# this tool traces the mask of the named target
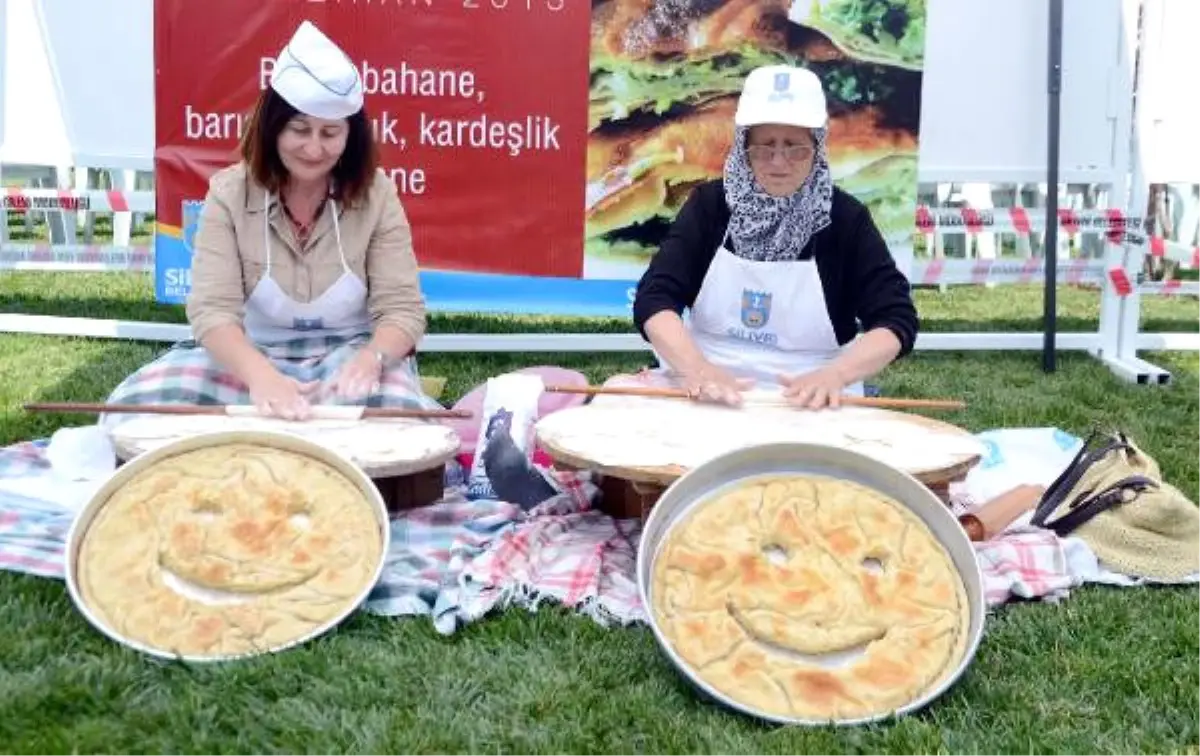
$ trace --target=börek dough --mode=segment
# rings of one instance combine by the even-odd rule
[[[771,715],[824,721],[866,718],[887,714],[916,700],[953,672],[965,651],[970,618],[964,586],[951,558],[922,520],[893,499],[855,483],[817,476],[775,476],[745,483],[702,504],[673,526],[656,557],[652,577],[651,609],[669,645],[700,679],[732,700]]]
[[[125,637],[165,653],[199,657],[237,655],[268,650],[300,639],[346,611],[370,584],[382,555],[383,537],[372,502],[348,477],[321,461],[300,453],[243,443],[231,443],[183,453],[164,460],[132,477],[110,497],[82,536],[76,567],[82,600],[101,621]]]

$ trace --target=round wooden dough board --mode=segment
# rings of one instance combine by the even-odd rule
[[[742,409],[689,405],[677,400],[624,398],[619,402],[594,403],[557,412],[542,419],[536,426],[537,442],[556,463],[575,469],[588,470],[640,484],[666,487],[688,471],[688,467],[678,464],[638,464],[631,461],[613,462],[613,435],[600,444],[592,444],[587,437],[589,427],[595,423],[593,413],[626,413],[626,419],[634,420],[627,429],[629,446],[644,442],[644,436],[680,417],[681,412],[696,416],[697,421],[705,414],[745,412],[756,417],[752,422],[767,422],[781,417],[779,413],[795,413],[795,417],[821,417],[824,423],[838,417],[851,418],[860,426],[873,424],[883,429],[896,422],[906,428],[908,440],[919,434],[943,442],[926,444],[929,454],[921,454],[919,463],[896,465],[928,486],[943,486],[963,478],[982,458],[983,446],[971,433],[955,425],[915,414],[871,408],[851,408],[813,413],[788,408],[752,406]],[[769,441],[791,440],[813,442],[813,437],[798,432],[795,439],[779,438],[786,433],[774,433]],[[723,451],[746,446],[735,438]],[[868,449],[857,449],[852,445],[845,447],[871,454]],[[614,423],[610,420],[601,424],[610,429]],[[829,443],[827,436],[817,442]],[[718,426],[712,433],[722,433]]]
[[[442,424],[411,419],[312,420],[295,422],[272,418],[201,415],[139,415],[111,427],[109,433],[119,459],[127,461],[147,451],[186,437],[218,431],[251,430],[284,432],[318,443],[346,457],[373,479],[412,475],[444,465],[458,453],[461,441],[454,430]]]

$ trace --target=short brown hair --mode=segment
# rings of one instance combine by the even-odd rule
[[[240,152],[250,174],[260,184],[273,193],[280,190],[288,175],[278,153],[278,137],[287,123],[300,112],[268,86],[261,94],[248,121],[240,142]],[[348,133],[344,152],[332,171],[335,187],[335,199],[351,205],[364,198],[368,193],[378,165],[378,151],[365,110],[360,110],[348,118]]]

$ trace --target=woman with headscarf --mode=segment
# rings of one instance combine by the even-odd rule
[[[262,415],[305,420],[315,404],[357,404],[432,409],[441,406],[421,391],[414,353],[425,331],[426,317],[410,227],[393,182],[379,166],[360,75],[347,55],[311,22],[303,21],[278,57],[268,87],[261,93],[241,141],[241,160],[212,175],[193,244],[193,282],[186,309],[195,341],[182,343],[124,380],[108,401],[126,404],[173,403],[255,405]],[[105,423],[118,423],[130,415],[105,417]]]
[[[866,206],[833,184],[825,148],[827,111],[820,79],[804,68],[769,66],[754,70],[745,82],[735,116],[735,138],[721,178],[695,188],[638,285],[633,310],[635,325],[650,343],[665,371],[699,398],[739,405],[742,391],[756,384],[779,386],[792,403],[809,407],[839,406],[841,395],[863,395],[862,381],[913,349],[919,322],[907,280],[898,269]]]

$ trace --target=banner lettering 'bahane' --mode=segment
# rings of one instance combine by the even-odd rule
[[[757,65],[785,62],[812,68],[825,84],[830,110],[829,158],[837,183],[867,203],[903,267],[911,252],[924,29],[924,0],[592,0],[278,0],[259,4],[238,0],[157,0],[155,13],[158,209],[158,299],[181,303],[190,285],[190,241],[211,173],[236,160],[236,144],[256,96],[267,85],[274,57],[302,19],[310,19],[346,50],[358,68],[366,90],[366,105],[386,170],[393,179],[410,220],[430,309],[625,315],[633,287],[692,187],[720,175],[733,133],[733,115],[743,79]]]

